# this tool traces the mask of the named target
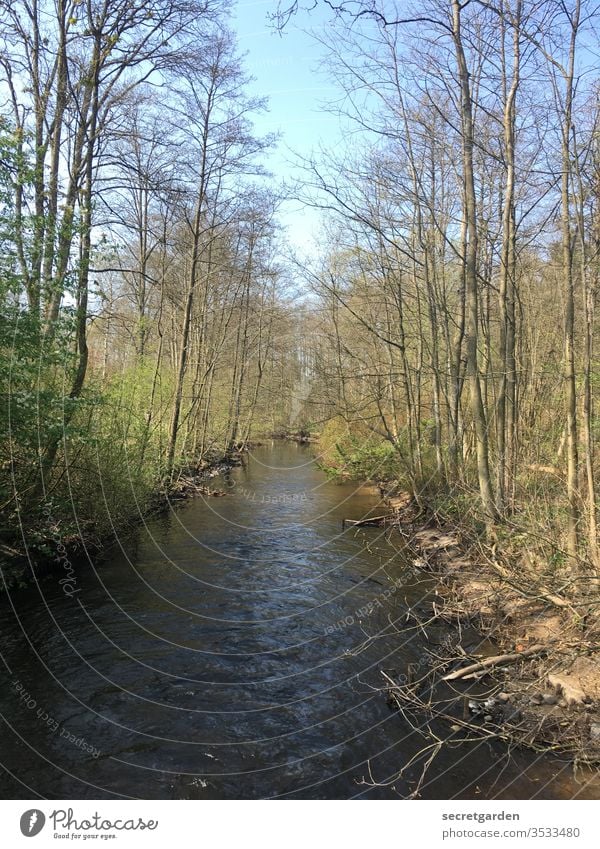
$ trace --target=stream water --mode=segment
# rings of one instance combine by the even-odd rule
[[[65,582],[64,567],[28,589],[12,591],[0,601],[2,678],[0,709],[2,720],[0,796],[63,798],[395,798],[408,796],[422,772],[416,764],[397,774],[427,742],[387,705],[380,670],[402,675],[410,662],[422,666],[426,649],[443,652],[444,630],[432,628],[425,635],[405,622],[407,605],[428,605],[435,590],[399,551],[399,537],[388,539],[379,528],[342,529],[343,518],[361,518],[377,507],[374,496],[352,484],[335,485],[319,471],[308,448],[278,442],[255,449],[246,465],[213,482],[230,493],[224,498],[198,498],[142,525],[138,533],[93,562],[73,564],[72,580]],[[595,798],[599,787],[574,778],[564,763],[523,751],[508,755],[501,745],[480,744],[443,749],[430,767],[420,792],[423,798]]]

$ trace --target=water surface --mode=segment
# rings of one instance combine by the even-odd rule
[[[246,466],[213,483],[230,493],[222,498],[198,498],[142,525],[136,537],[116,544],[105,558],[74,565],[75,584],[59,584],[60,572],[25,590],[11,592],[1,603],[3,676],[0,705],[3,722],[0,787],[2,797],[93,798],[400,798],[410,795],[422,771],[416,765],[398,773],[427,742],[387,706],[380,670],[396,675],[419,663],[449,635],[441,629],[428,629],[427,638],[405,620],[408,605],[427,610],[434,592],[433,583],[417,573],[400,550],[400,540],[376,528],[342,530],[343,518],[361,518],[378,507],[373,493],[326,480],[306,447],[276,443],[255,449]],[[574,781],[566,765],[528,753],[507,754],[503,746],[480,745],[443,750],[430,769],[420,793],[423,798],[595,798],[599,785]]]

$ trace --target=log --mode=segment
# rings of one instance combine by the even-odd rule
[[[481,661],[454,671],[444,676],[441,680],[445,681],[449,681],[473,677],[477,673],[488,670],[497,666],[505,665],[513,663],[525,657],[529,657],[547,650],[546,646],[537,645],[519,652],[515,652],[497,656],[489,657]]]

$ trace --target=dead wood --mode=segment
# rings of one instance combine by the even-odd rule
[[[519,652],[514,652],[487,658],[481,661],[460,669],[454,671],[444,676],[441,680],[448,681],[473,678],[477,673],[491,669],[498,666],[510,664],[516,662],[522,658],[540,654],[548,650],[546,646],[537,645]]]
[[[357,527],[362,526],[378,526],[387,522],[391,523],[397,521],[397,516],[393,514],[387,514],[385,515],[365,518],[360,520],[344,519],[343,524]]]

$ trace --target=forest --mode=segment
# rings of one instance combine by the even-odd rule
[[[245,93],[246,77],[222,3],[191,0],[168,2],[34,2],[2,4],[0,25],[3,104],[1,121],[2,373],[2,539],[7,555],[25,548],[42,556],[56,524],[66,540],[102,538],[109,529],[148,509],[184,470],[246,443],[254,430],[271,431],[287,417],[287,400],[297,364],[288,300],[290,281],[281,264],[277,193],[269,186],[263,165],[273,138],[258,138],[251,118],[266,105]]]
[[[0,314],[1,384],[0,547],[4,591],[26,589],[49,564],[70,565],[72,555],[90,557],[192,492],[203,492],[208,473],[239,465],[253,448],[273,439],[309,442],[325,481],[375,485],[392,506],[428,569],[443,546],[453,550],[445,565],[464,574],[457,604],[469,621],[487,616],[500,645],[498,664],[559,652],[558,674],[544,670],[566,707],[600,701],[596,654],[599,642],[600,546],[598,523],[600,212],[600,5],[594,0],[422,0],[270,4],[263,11],[276,39],[324,14],[327,22],[312,33],[327,59],[322,70],[335,93],[321,109],[343,129],[343,143],[293,155],[293,179],[281,180],[269,168],[279,136],[258,131],[268,98],[255,95],[226,0],[18,0],[0,3]],[[316,243],[302,251],[289,231],[289,204],[319,221]],[[591,739],[600,747],[600,726],[578,716],[569,726],[571,754]],[[565,671],[566,649],[586,674],[579,690]],[[273,513],[311,502],[304,492],[295,502],[266,495]],[[400,710],[416,694],[392,683]],[[76,586],[72,569],[61,590]]]
[[[329,27],[320,33],[340,96],[329,107],[348,130],[348,146],[297,161],[297,183],[281,188],[268,174],[269,152],[278,140],[256,135],[252,120],[267,104],[247,93],[248,76],[228,23],[228,6],[215,0],[138,3],[27,0],[2,4],[0,24],[3,105],[0,128],[2,418],[3,462],[0,482],[3,550],[8,558],[27,548],[42,555],[57,521],[65,538],[96,537],[148,507],[183,474],[264,436],[301,430],[321,434],[322,463],[332,474],[401,479],[417,500],[499,538],[514,542],[576,583],[599,572],[597,474],[600,421],[593,404],[599,378],[596,353],[600,226],[600,143],[596,5],[586,0],[501,0],[497,3],[430,0],[410,4],[344,3],[332,6]],[[309,258],[291,254],[278,216],[282,200],[290,194],[322,214],[321,244]],[[275,27],[311,13],[296,5],[272,10]]]

